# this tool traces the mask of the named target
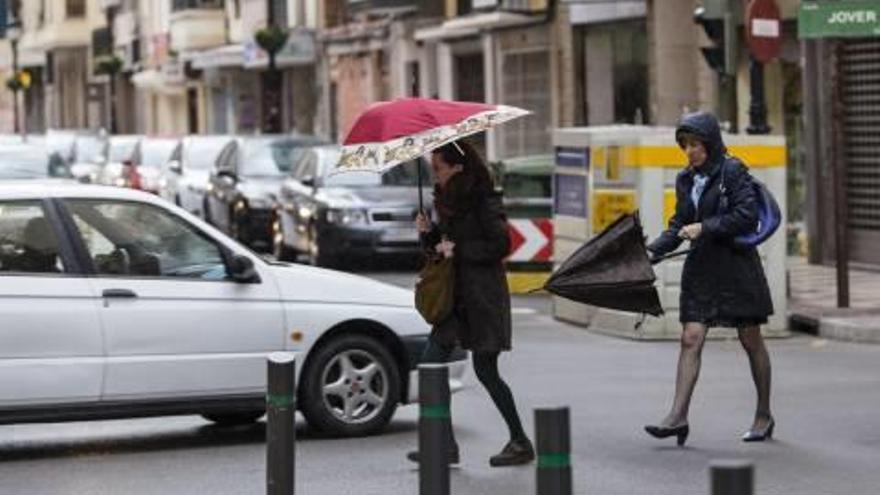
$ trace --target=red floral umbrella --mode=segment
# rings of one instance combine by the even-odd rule
[[[526,110],[510,106],[418,98],[404,98],[374,104],[361,114],[351,129],[344,143],[342,156],[333,173],[353,171],[370,171],[382,173],[401,163],[412,160],[441,146],[469,135],[484,131],[501,123],[529,114]]]

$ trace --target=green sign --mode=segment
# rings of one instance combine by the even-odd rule
[[[798,18],[799,38],[863,37],[880,37],[880,0],[866,0],[860,1],[851,0],[835,2],[802,2]]]

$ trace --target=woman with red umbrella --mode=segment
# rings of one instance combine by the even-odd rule
[[[434,150],[431,159],[435,185],[435,207],[438,214],[438,223],[430,223],[423,213],[418,216],[417,225],[425,248],[434,254],[453,259],[455,268],[454,302],[452,314],[435,326],[422,358],[423,362],[446,362],[456,343],[471,351],[476,375],[488,392],[505,421],[510,435],[509,441],[500,453],[490,458],[490,465],[494,467],[530,463],[535,456],[533,447],[524,430],[510,389],[499,374],[498,361],[500,353],[511,349],[511,324],[510,301],[503,261],[509,250],[508,229],[500,195],[496,193],[486,165],[472,146],[464,141],[456,141]],[[450,438],[449,463],[459,463],[459,450],[454,438]],[[418,463],[418,452],[411,452],[407,457]]]

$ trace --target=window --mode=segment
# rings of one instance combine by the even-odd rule
[[[503,100],[505,104],[521,107],[534,112],[530,116],[516,120],[500,127],[502,145],[499,150],[502,158],[518,157],[529,155],[544,154],[552,150],[551,127],[551,111],[552,103],[550,91],[550,76],[549,57],[546,50],[524,52],[508,53],[503,56],[503,71],[502,80]]]
[[[213,280],[225,280],[227,276],[223,257],[219,246],[176,216],[156,206],[140,203],[97,200],[69,200],[67,203],[97,273],[105,275]]]
[[[60,256],[60,250],[58,240],[51,225],[45,216],[43,208],[39,202],[10,202],[0,203],[0,275],[8,272],[19,273],[59,273],[64,271],[64,266]]]
[[[66,0],[66,18],[77,18],[86,16],[87,0]]]

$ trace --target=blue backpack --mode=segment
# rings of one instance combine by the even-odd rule
[[[758,208],[758,225],[755,231],[750,233],[741,235],[734,238],[734,245],[741,248],[748,248],[755,247],[761,244],[774,234],[781,222],[781,212],[777,202],[773,196],[763,183],[752,177],[752,184],[757,198]],[[727,166],[727,159],[722,166],[719,188],[722,194],[720,209],[724,212],[727,208],[727,199],[725,183],[725,170]]]

